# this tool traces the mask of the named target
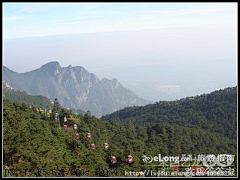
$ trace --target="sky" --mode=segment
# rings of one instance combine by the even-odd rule
[[[130,89],[140,97],[153,101],[178,99],[184,97],[208,92],[237,84],[237,11],[237,3],[46,3],[3,3],[3,27],[4,51],[3,64],[14,71],[21,73],[36,69],[51,61],[58,61],[64,67],[69,65],[76,66],[82,66],[90,72],[95,74],[100,78],[116,78],[126,87]]]
[[[170,28],[187,28],[192,27],[199,28],[219,28],[236,29],[236,16],[237,4],[231,3],[178,3],[136,3],[84,3],[22,3],[4,3],[4,39],[12,38],[41,36],[79,33],[102,32],[116,31],[137,30],[149,29]]]

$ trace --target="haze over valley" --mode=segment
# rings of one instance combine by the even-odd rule
[[[68,3],[65,7],[71,9],[71,14],[61,10],[65,6],[61,3],[57,6],[47,5],[42,8],[38,8],[33,5],[23,5],[18,7],[16,16],[6,15],[4,46],[4,59],[3,64],[10,69],[18,73],[22,73],[34,70],[49,62],[56,61],[64,67],[71,66],[82,66],[90,72],[95,74],[101,79],[105,78],[109,79],[116,78],[127,88],[143,99],[154,101],[179,99],[184,97],[206,93],[222,88],[236,86],[237,82],[236,73],[236,67],[237,26],[235,14],[237,8],[232,4],[196,4],[176,5],[172,6],[167,4],[138,4],[134,9],[130,3],[117,6],[110,4],[95,4],[91,6],[87,4],[77,5]],[[32,21],[38,13],[50,13],[52,9],[55,13],[50,20],[45,17],[36,22]],[[113,10],[121,10],[118,16]],[[20,26],[14,22],[22,23],[27,26]],[[58,18],[65,15],[62,21]],[[28,22],[33,25],[30,29]],[[19,14],[25,15],[17,18]],[[11,30],[17,28],[18,32]],[[9,25],[14,27],[9,29]],[[36,27],[44,27],[39,29]]]

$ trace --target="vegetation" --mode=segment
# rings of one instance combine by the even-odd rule
[[[29,176],[33,177],[40,176],[107,176],[124,176],[125,171],[134,171],[138,172],[142,170],[151,169],[157,172],[161,167],[157,166],[147,167],[143,161],[143,155],[150,155],[155,156],[159,154],[166,156],[179,156],[182,154],[190,154],[194,155],[203,154],[232,154],[236,156],[237,152],[236,137],[235,139],[236,127],[234,124],[236,120],[236,96],[235,92],[236,88],[231,88],[212,93],[208,95],[197,96],[194,100],[188,99],[172,102],[160,102],[150,106],[128,108],[103,118],[109,121],[102,120],[95,117],[89,112],[83,116],[72,114],[69,110],[62,108],[55,100],[55,107],[59,110],[61,126],[67,125],[68,129],[64,130],[62,127],[58,127],[58,123],[54,122],[54,113],[49,118],[23,103],[12,102],[5,98],[3,102],[3,161],[5,176]],[[134,163],[129,164],[125,158],[130,154],[134,157]],[[113,164],[109,161],[112,155],[117,157],[118,164]],[[107,174],[99,173],[99,168],[109,170]],[[10,173],[9,169],[19,169],[19,173]],[[109,149],[105,150],[102,145],[106,142],[109,144]],[[91,151],[90,147],[91,142],[96,145],[96,149]],[[201,118],[208,123],[201,127]],[[89,140],[86,136],[89,131],[93,135]],[[80,133],[80,139],[75,139],[75,133]],[[73,129],[73,124],[77,124],[77,130]],[[64,123],[64,117],[67,117],[68,121]],[[39,171],[39,169],[44,169],[47,171]],[[218,121],[218,127],[214,126]],[[222,116],[223,116],[230,121],[225,120]],[[152,165],[160,164],[156,162]],[[221,117],[219,114],[222,109]],[[75,171],[80,168],[81,171]],[[225,124],[227,121],[229,125]]]
[[[50,109],[53,108],[54,101],[52,105],[52,103],[50,99],[46,97],[42,96],[35,96],[31,95],[24,91],[9,89],[8,90],[5,86],[3,89],[3,97],[7,98],[8,99],[13,102],[24,103],[28,104],[30,106],[35,107],[46,108]],[[78,109],[78,110],[72,108],[70,109],[72,113],[83,116],[87,112]],[[58,100],[56,98],[55,101],[57,100],[58,104],[61,106]]]
[[[36,107],[46,107],[50,108],[52,107],[52,103],[51,102],[47,97],[41,96],[33,96],[29,94],[28,95],[25,91],[13,90],[8,90],[4,89],[4,97],[14,102],[25,103],[31,106]]]
[[[117,120],[121,122],[128,120],[132,121],[135,125],[139,125],[144,126],[162,122],[191,128],[198,128],[212,132],[219,133],[231,139],[237,139],[237,86],[232,88],[227,88],[223,90],[215,91],[209,94],[205,94],[198,96],[194,97],[190,97],[175,101],[161,101],[154,104],[138,107],[131,107],[125,108],[109,115],[102,117],[102,119],[108,120],[113,119]]]

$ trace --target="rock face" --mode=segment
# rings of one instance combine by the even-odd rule
[[[44,65],[40,68],[32,71],[20,74],[10,70],[7,67],[3,66],[3,80],[15,89],[28,92],[33,95],[42,95],[47,97],[51,99],[58,98],[59,101],[64,107],[69,108],[80,109],[86,111],[90,111],[94,115],[98,117],[103,115],[108,114],[120,109],[128,106],[141,105],[145,105],[151,102],[150,101],[144,100],[135,95],[134,93],[127,89],[122,86],[115,78],[111,80],[105,79],[100,80],[97,76],[89,72],[80,66],[73,67],[71,66],[65,67],[61,67],[58,62],[51,62]]]
[[[10,83],[8,83],[3,80],[2,84],[3,86],[3,91],[8,91],[15,90],[8,84]]]

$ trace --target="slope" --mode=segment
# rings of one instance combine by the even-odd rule
[[[221,134],[229,138],[233,139],[237,139],[237,87],[233,87],[231,88],[226,88],[222,90],[215,91],[209,94],[205,94],[198,96],[185,98],[180,100],[174,101],[161,101],[156,103],[141,107],[128,107],[108,115],[102,117],[102,119],[107,120],[114,119],[123,122],[127,120],[131,120],[134,124],[138,125],[142,125],[153,124],[161,122],[178,125],[191,128],[200,128],[212,132],[216,132]]]
[[[87,113],[84,117],[76,116],[66,109],[60,109],[60,121],[62,125],[64,117],[68,118],[67,124],[69,128],[65,130],[53,121],[53,115],[49,118],[33,110],[23,103],[14,103],[4,98],[3,105],[3,159],[4,169],[10,169],[15,168],[20,169],[20,173],[14,174],[6,174],[6,176],[62,176],[124,176],[125,171],[129,171],[133,170],[137,172],[146,169],[158,170],[160,167],[157,166],[149,168],[145,166],[142,159],[144,154],[153,156],[158,154],[175,156],[188,153],[196,155],[199,154],[216,154],[224,153],[236,155],[236,142],[217,133],[210,132],[196,128],[186,128],[181,126],[164,123],[159,123],[143,127],[134,125],[131,121],[127,120],[123,123],[114,120],[106,121],[102,121]],[[134,159],[134,163],[130,164],[126,162],[126,157],[130,153]],[[116,155],[118,163],[114,166],[110,161],[110,156]],[[105,174],[99,173],[98,169],[112,170],[113,174]],[[103,145],[104,142],[109,142],[109,150],[104,150]],[[90,143],[96,144],[96,150],[90,150]],[[38,168],[44,168],[47,172],[38,174]],[[92,138],[88,139],[86,136],[87,131],[92,133]],[[87,174],[76,173],[76,169],[87,172]],[[80,139],[75,139],[75,132],[80,133]],[[25,173],[24,169],[32,169],[31,173]],[[73,124],[78,126],[77,130],[73,130]],[[75,169],[74,171],[69,171],[69,168]],[[52,169],[58,173],[53,173]]]

